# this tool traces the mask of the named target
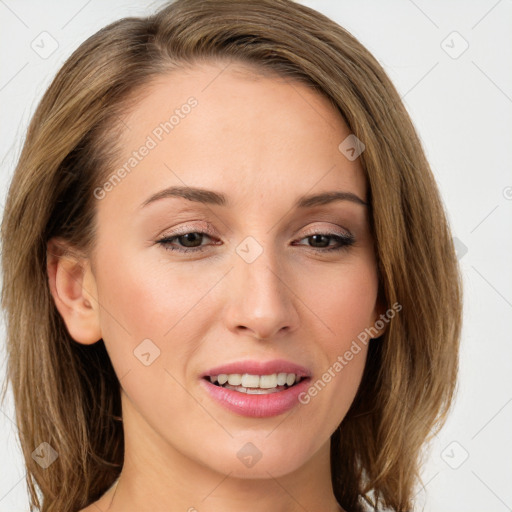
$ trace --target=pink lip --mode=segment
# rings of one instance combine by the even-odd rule
[[[293,373],[298,375],[301,377],[309,377],[310,373],[308,369],[304,367],[282,359],[275,359],[277,360],[265,361],[245,361],[235,362],[213,368],[201,374],[201,377],[216,376],[220,374],[242,374],[246,373],[256,375],[270,375],[276,373]]]
[[[309,378],[304,378],[297,384],[285,390],[268,394],[258,395],[253,395],[240,392],[214,385],[206,377],[199,380],[202,386],[204,386],[209,395],[221,405],[233,412],[243,416],[264,418],[281,414],[291,409],[299,403],[298,396],[308,388],[310,380]]]
[[[264,418],[281,414],[291,409],[299,403],[298,396],[308,388],[311,374],[307,368],[285,360],[279,359],[265,362],[259,361],[245,361],[235,362],[210,369],[201,375],[201,384],[212,398],[221,405],[233,412],[244,416]],[[248,394],[214,385],[207,377],[221,374],[243,374],[245,373],[256,375],[268,375],[276,373],[294,373],[303,378],[300,382],[287,389],[277,392],[266,394]]]

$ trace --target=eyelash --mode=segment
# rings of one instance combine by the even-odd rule
[[[316,232],[307,235],[299,240],[303,240],[315,236],[326,236],[336,241],[341,245],[337,246],[324,248],[307,247],[316,252],[323,253],[337,251],[346,250],[355,243],[355,238],[350,234],[328,233]],[[182,248],[170,245],[172,241],[188,234],[194,234],[205,235],[211,238],[212,237],[209,233],[200,231],[185,231],[187,232],[177,233],[170,237],[168,236],[157,241],[161,245],[168,251],[175,251],[183,253],[187,253],[202,252],[207,246],[200,246],[192,248]]]

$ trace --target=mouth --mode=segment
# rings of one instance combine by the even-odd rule
[[[206,376],[202,378],[219,387],[242,393],[256,395],[265,395],[284,391],[297,385],[303,380],[308,378],[299,374],[283,372],[263,375],[245,373],[243,374],[222,374]]]
[[[296,407],[300,402],[299,398],[308,388],[312,375],[309,369],[286,359],[276,359],[267,361],[255,360],[236,361],[212,368],[200,375],[200,381],[205,392],[216,404],[229,411],[238,415],[249,417],[260,418],[275,416],[282,414]]]

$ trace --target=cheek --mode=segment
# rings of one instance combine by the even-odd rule
[[[378,280],[375,266],[371,259],[361,259],[345,266],[339,266],[334,272],[331,267],[321,271],[317,271],[313,280],[309,277],[304,277],[301,283],[301,296],[306,298],[305,302],[317,319],[325,334],[322,338],[327,340],[329,352],[341,350],[367,328],[371,326],[375,320],[376,305],[378,289]]]
[[[164,255],[150,258],[135,254],[127,257],[128,251],[113,251],[104,260],[97,278],[99,299],[101,306],[101,327],[104,341],[115,368],[122,375],[135,366],[140,367],[140,361],[136,358],[139,351],[149,349],[150,359],[157,354],[159,358],[154,361],[166,368],[179,368],[185,373],[188,356],[195,348],[195,344],[208,329],[208,324],[213,320],[207,309],[208,301],[202,300],[219,279],[219,271],[204,272],[200,274],[187,266],[171,265]],[[123,257],[116,257],[123,253]]]
[[[155,411],[188,411],[191,416],[197,415],[203,419],[196,402],[189,394],[182,392],[178,383],[183,382],[191,352],[196,348],[193,341],[196,333],[204,332],[204,326],[197,314],[194,305],[211,285],[205,284],[206,290],[191,286],[191,282],[184,273],[175,269],[170,272],[164,261],[148,262],[125,256],[124,260],[106,259],[98,276],[98,295],[102,305],[101,322],[102,334],[110,359],[124,391],[136,408],[142,412],[144,417],[151,418]],[[188,312],[196,320],[192,325]],[[160,412],[164,418],[168,413]]]
[[[108,309],[103,319],[105,329],[112,325],[118,330],[129,331],[132,338],[148,337],[152,335],[162,339],[199,297],[199,290],[192,285],[185,274],[178,269],[167,269],[165,261],[144,259],[136,254],[119,259],[109,254],[109,262],[103,265],[99,280],[98,292],[103,305]]]
[[[299,400],[311,414],[306,421],[311,423],[311,429],[318,417],[324,418],[325,430],[330,433],[337,427],[347,412],[356,394],[365,367],[369,338],[364,330],[373,325],[378,288],[378,281],[375,266],[370,258],[340,268],[335,272],[317,273],[315,281],[308,280],[308,288],[302,291],[318,321],[316,341],[318,350],[321,354],[314,378],[309,387]]]

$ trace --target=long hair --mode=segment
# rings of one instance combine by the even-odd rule
[[[2,300],[7,326],[7,380],[12,388],[30,498],[30,508],[50,512],[75,511],[97,500],[119,476],[123,463],[123,432],[121,423],[120,386],[102,340],[88,347],[73,341],[51,297],[47,274],[47,241],[59,236],[86,254],[95,246],[95,190],[112,171],[119,148],[115,145],[123,128],[120,117],[136,104],[138,94],[156,78],[174,69],[211,59],[254,64],[260,71],[304,83],[329,99],[366,150],[359,157],[368,182],[371,228],[375,243],[380,295],[387,305],[402,305],[379,340],[371,340],[363,378],[350,410],[331,438],[331,472],[335,496],[341,506],[350,511],[362,510],[364,498],[378,510],[410,511],[421,467],[422,449],[444,421],[455,391],[462,312],[462,281],[447,219],[437,186],[416,132],[396,90],[376,59],[347,31],[322,14],[289,0],[178,0],[147,17],[122,19],[105,27],[84,42],[66,61],[42,98],[31,121],[8,194],[1,230],[3,283]],[[59,456],[45,469],[32,458],[33,451],[45,441]]]

